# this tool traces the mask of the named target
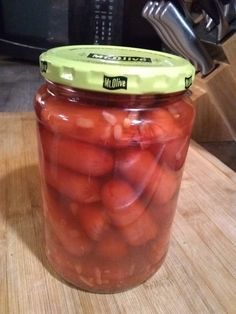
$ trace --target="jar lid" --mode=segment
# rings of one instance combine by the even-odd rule
[[[73,46],[65,46],[51,49],[40,55],[40,67],[42,75],[48,80],[57,83],[72,87],[86,90],[104,92],[124,94],[163,94],[183,91],[191,86],[195,73],[195,69],[189,61],[177,56],[161,52],[143,49],[116,46],[82,45],[77,45]]]

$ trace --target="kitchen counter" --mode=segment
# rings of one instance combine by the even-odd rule
[[[32,111],[33,105],[33,98],[36,91],[43,81],[39,72],[39,67],[35,64],[31,64],[31,63],[13,60],[8,58],[0,57],[0,112]]]
[[[152,278],[140,286],[127,292],[111,295],[104,295],[92,294],[80,291],[60,280],[46,260],[42,243],[41,202],[35,129],[35,121],[32,113],[17,113],[0,113],[0,178],[1,182],[0,215],[0,314],[17,313],[28,314],[101,313],[111,314],[122,313],[162,313],[166,314],[171,313],[221,313],[235,313],[236,301],[236,173],[230,169],[196,143],[192,142],[187,159],[169,252],[163,266]]]

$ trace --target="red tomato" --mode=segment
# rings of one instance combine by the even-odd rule
[[[48,249],[47,247],[47,256],[49,260],[52,264],[58,274],[59,274],[64,278],[71,282],[74,282],[75,278],[75,269],[73,264],[70,260],[65,253],[65,252],[62,247],[55,247],[55,245],[52,249]]]
[[[41,114],[41,122],[49,129],[56,133],[71,137],[90,143],[117,147],[130,145],[133,141],[137,143],[138,131],[137,123],[138,119],[135,117],[133,122],[133,116],[128,112],[120,109],[110,108],[102,109],[98,107],[88,106],[80,104],[79,106],[72,103],[69,105],[59,101],[52,99],[42,111]]]
[[[170,170],[166,167],[160,167],[159,170],[158,176],[153,176],[152,182],[149,185],[146,190],[146,198],[152,203],[156,205],[157,206],[165,204],[169,201],[171,200],[175,193],[177,193],[180,183],[180,179],[179,174],[176,173]]]
[[[176,209],[177,201],[177,194],[172,200],[163,205],[157,206],[153,203],[150,204],[150,212],[158,225],[161,231],[162,230],[170,229],[172,225]]]
[[[64,278],[70,281],[70,282],[74,282],[76,273],[75,268],[75,264],[79,263],[79,258],[75,256],[72,255],[65,250],[51,229],[51,228],[48,223],[47,225],[46,223],[45,229],[46,233],[45,232],[46,246],[46,253],[47,257],[52,264],[58,274],[59,274]]]
[[[168,231],[159,235],[150,245],[147,249],[149,253],[148,259],[152,265],[161,264],[163,263],[163,259],[167,253],[170,239],[170,230],[168,230]]]
[[[173,170],[178,170],[183,167],[186,157],[189,145],[189,137],[185,137],[183,138],[178,138],[162,145],[162,153],[160,157],[160,162],[163,163]],[[154,154],[158,154],[160,151],[160,146],[159,144],[155,144],[150,146],[150,151]]]
[[[92,244],[82,230],[78,223],[76,223],[73,217],[70,213],[67,207],[63,206],[61,202],[57,200],[58,198],[57,194],[53,193],[51,189],[47,191],[46,199],[47,207],[46,218],[51,228],[62,245],[66,251],[75,256],[79,257],[84,255],[88,253],[92,248]]]
[[[166,143],[155,143],[150,145],[149,145],[148,149],[154,157],[157,163],[159,163],[161,161],[163,153],[165,149],[166,145]]]
[[[120,231],[126,240],[130,245],[137,246],[142,245],[156,237],[158,233],[158,228],[156,223],[152,220],[150,215],[146,212],[144,212],[139,218],[132,223],[121,228],[120,227]]]
[[[145,209],[138,199],[136,192],[131,188],[129,184],[124,181],[120,180],[111,180],[104,185],[102,189],[102,200],[104,205],[107,210],[107,212],[111,219],[114,225],[120,226],[124,226],[129,224],[136,220],[144,211]]]
[[[116,164],[115,162],[116,169],[132,183],[137,187],[142,191],[147,185],[150,181],[153,175],[156,170],[157,165],[155,159],[152,154],[148,151],[134,148],[131,148],[118,151],[115,157]]]
[[[170,113],[173,117],[175,121],[175,122],[179,127],[179,128],[183,130],[183,135],[190,135],[192,130],[193,123],[195,118],[195,111],[192,105],[189,103],[182,100],[171,104],[172,105],[167,106],[167,108]]]
[[[47,88],[47,84],[45,83],[39,88],[37,94],[36,92],[34,106],[37,117],[40,117],[41,111],[41,107],[43,103],[44,105],[46,100],[47,101],[51,96],[48,92]]]
[[[54,188],[59,192],[72,199],[73,200],[84,203],[90,203],[95,202],[100,200],[100,188],[101,182],[99,179],[93,178],[78,174],[76,174],[71,171],[69,171],[62,167],[56,167],[49,163],[45,162],[44,170],[45,178],[47,183]]]
[[[48,245],[49,249],[47,253],[49,260],[51,261],[57,272],[72,283],[83,289],[98,292],[116,292],[124,290],[139,284],[147,279],[155,270],[150,265],[154,263],[151,260],[147,263],[150,253],[150,248],[144,255],[144,251],[140,248],[133,248],[139,253],[135,255],[130,254],[131,247],[129,249],[127,245],[114,231],[108,234],[107,242],[105,236],[103,241],[99,242],[97,246],[96,253],[85,257],[74,257],[65,252],[58,242],[56,246],[54,241]],[[52,241],[53,237],[49,235],[49,239]],[[97,254],[98,259],[95,258]]]
[[[113,261],[119,260],[127,255],[128,255],[128,247],[127,245],[119,235],[113,231],[109,231],[111,232],[107,233],[103,240],[98,243],[95,251],[99,257],[100,256],[103,260],[115,260]]]
[[[69,169],[80,172],[82,174],[93,176],[99,176],[104,175],[108,173],[112,170],[113,166],[113,157],[111,153],[107,150],[97,147],[93,145],[81,142],[80,141],[59,136],[50,132],[46,131],[46,129],[41,129],[41,141],[44,153],[47,159],[56,164],[58,163],[63,166]]]
[[[143,121],[140,127],[140,133],[143,140],[152,143],[165,143],[165,142],[182,136],[182,130],[178,126],[174,118],[168,110],[162,108],[158,108],[148,111],[143,114]]]
[[[81,226],[85,232],[92,240],[96,241],[100,240],[104,233],[108,228],[108,218],[104,210],[101,205],[93,205],[95,204],[87,205],[75,203],[70,204],[70,208],[74,216],[79,222]]]

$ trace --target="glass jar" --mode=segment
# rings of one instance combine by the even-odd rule
[[[150,278],[162,264],[167,253],[170,236],[182,174],[194,120],[194,110],[190,102],[186,91],[195,69],[184,59],[166,54],[133,48],[82,46],[71,46],[51,49],[41,56],[41,71],[47,82],[37,92],[35,103],[37,123],[45,225],[46,253],[49,260],[58,274],[66,280],[81,289],[93,292],[110,293],[122,291],[136,286]]]

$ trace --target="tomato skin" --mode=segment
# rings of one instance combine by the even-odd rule
[[[160,144],[155,144],[151,145],[149,149],[154,155],[158,155],[160,156],[159,161],[160,163],[165,165],[171,169],[177,171],[181,169],[184,165],[189,145],[189,137],[183,137],[167,142],[160,146]],[[161,151],[161,156],[160,153],[160,149]]]
[[[45,127],[55,133],[74,138],[87,143],[111,147],[116,147],[129,146],[134,142],[136,143],[140,140],[138,127],[132,123],[132,115],[128,112],[114,108],[105,108],[103,109],[92,106],[88,106],[84,104],[77,106],[72,103],[68,106],[57,100],[56,101],[52,99],[42,111],[41,110],[40,119]]]
[[[171,170],[167,167],[162,167],[158,165],[153,155],[149,151],[136,149],[126,149],[117,153],[116,158],[116,169],[133,184],[137,192],[137,196],[142,196],[145,204],[149,204],[149,202],[153,202],[159,205],[166,204],[173,196],[176,192],[178,188],[179,183],[178,174],[176,174]],[[169,161],[163,153],[161,160]]]
[[[113,230],[110,230],[112,231],[106,233],[105,237],[99,242],[96,248],[95,254],[96,254],[101,258],[104,260],[110,260],[117,261],[123,258],[128,255],[129,251],[128,245],[125,242],[119,234]]]
[[[152,143],[164,143],[168,141],[182,136],[183,135],[181,127],[179,128],[174,118],[167,109],[160,108],[156,108],[143,114],[144,119],[143,123],[140,127],[140,132],[143,139],[151,144]]]
[[[112,154],[108,150],[86,143],[81,142],[70,138],[66,138],[59,135],[54,134],[50,132],[45,129],[41,128],[40,130],[42,147],[43,147],[43,152],[47,159],[56,165],[58,164],[64,166],[64,167],[82,174],[93,176],[100,176],[105,175],[112,171],[114,162]]]
[[[46,195],[46,204],[47,208],[46,215],[46,219],[49,223],[53,232],[54,232],[59,241],[66,251],[75,256],[79,257],[89,253],[92,248],[92,244],[84,233],[79,225],[74,221],[73,217],[67,210],[66,206],[67,205],[63,206],[61,201],[57,201],[58,195],[49,188]]]
[[[103,187],[101,193],[102,197],[102,201],[104,205],[107,210],[107,213],[111,219],[113,224],[117,226],[124,226],[129,224],[136,220],[144,211],[145,209],[141,202],[138,200],[138,196],[134,189],[126,182],[122,180],[116,180],[114,179],[107,182]]]
[[[63,100],[51,98],[46,107],[43,107],[40,115],[40,119],[44,126],[48,129],[57,134],[60,134],[68,137],[72,137],[83,141],[87,139],[88,142],[98,144],[101,140],[101,130],[104,134],[104,140],[110,136],[110,125],[104,121],[101,116],[101,110],[98,108],[91,108],[82,105],[78,106],[72,103],[68,106],[66,106]]]
[[[46,238],[47,242],[47,256],[57,272],[63,276],[67,280],[73,284],[78,285],[83,289],[95,292],[103,292],[110,291],[108,293],[122,291],[137,285],[149,278],[156,270],[156,264],[153,268],[154,261],[150,258],[155,256],[152,247],[153,243],[148,246],[148,254],[138,247],[139,254],[131,256],[127,254],[127,250],[130,250],[126,243],[119,238],[111,238],[117,241],[123,241],[122,247],[118,246],[118,251],[112,244],[107,251],[107,246],[103,248],[99,255],[97,250],[96,252],[84,257],[76,257],[65,251],[52,232],[47,228]],[[117,255],[117,251],[121,253]],[[147,264],[147,260],[151,261]],[[126,249],[124,251],[124,244]],[[100,242],[104,244],[106,242]],[[111,253],[116,255],[111,255]]]
[[[147,249],[148,251],[148,259],[152,265],[160,264],[165,256],[168,250],[170,238],[170,230],[169,230],[164,233],[160,234],[155,240],[150,243]]]
[[[103,236],[109,226],[109,221],[105,211],[101,204],[92,204],[88,205],[88,204],[84,205],[84,204],[73,203],[70,205],[70,209],[74,216],[76,220],[80,223],[81,227],[90,239],[94,240],[95,241],[99,241]]]
[[[161,231],[162,230],[168,230],[171,228],[175,214],[176,210],[177,199],[177,195],[175,195],[175,196],[172,200],[167,203],[163,205],[156,206],[156,205],[154,202],[150,204],[149,212],[152,216],[152,217],[157,224]]]
[[[154,204],[157,206],[161,205],[166,204],[172,199],[177,192],[179,187],[179,183],[181,178],[179,173],[175,173],[175,172],[166,167],[159,167],[158,170],[158,174],[153,176],[152,180],[148,186],[145,192],[146,196],[145,194],[146,199],[151,203],[149,204]]]
[[[137,187],[138,185],[142,189],[147,185],[156,169],[157,165],[154,156],[148,151],[135,148],[131,148],[118,151],[115,157],[115,166],[118,172],[119,172]]]
[[[183,167],[185,162],[186,157],[189,145],[189,137],[185,137],[185,138],[178,139],[174,141],[170,142],[169,141],[166,145],[161,159],[162,163],[164,163],[170,168],[177,171]]]
[[[91,203],[96,202],[100,200],[100,192],[101,180],[94,178],[90,178],[86,176],[74,173],[62,167],[52,165],[51,163],[45,162],[44,167],[45,178],[47,183],[54,188],[59,192],[73,200],[83,203]]]
[[[79,257],[74,255],[71,255],[63,246],[60,241],[56,236],[50,224],[46,221],[45,228],[45,235],[46,245],[46,253],[47,257],[54,267],[58,273],[63,275],[63,277],[68,278],[73,278],[74,275],[75,277],[75,270],[74,265],[75,261],[77,261]]]
[[[151,216],[146,212],[144,212],[139,218],[132,223],[121,228],[120,230],[122,234],[128,243],[133,246],[138,246],[143,245],[147,242],[153,239],[157,236],[158,232],[158,228],[156,223],[152,220]]]
[[[195,118],[195,111],[192,105],[188,102],[181,100],[173,103],[172,103],[166,107],[167,109],[173,117],[175,121],[175,122],[182,131],[183,135],[186,136],[190,136],[191,134],[192,128]]]

